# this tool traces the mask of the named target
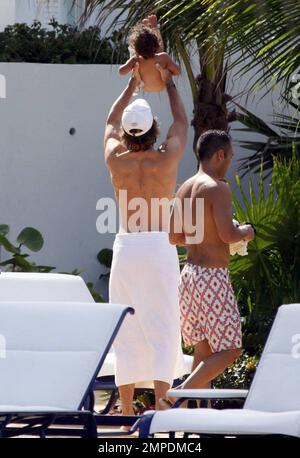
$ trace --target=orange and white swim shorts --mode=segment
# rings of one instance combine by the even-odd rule
[[[180,280],[179,289],[179,297],[180,307],[182,336],[186,345],[193,345],[207,338],[207,340],[213,353],[225,350],[241,348],[242,344],[242,337],[240,316],[227,268],[209,268],[187,263],[183,269]]]

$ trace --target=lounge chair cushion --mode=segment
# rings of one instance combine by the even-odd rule
[[[150,434],[159,432],[180,431],[208,434],[222,434],[226,435],[243,434],[282,434],[300,437],[300,411],[274,413],[241,409],[226,409],[222,410],[210,409],[185,409],[171,409],[166,411],[156,412],[153,417],[150,429]]]
[[[46,406],[68,410],[74,410],[78,409],[98,367],[101,359],[109,347],[111,339],[117,325],[120,321],[120,317],[126,313],[127,307],[123,305],[91,303],[65,302],[36,302],[0,302],[0,333],[1,341],[0,374],[0,410],[2,405],[33,406]]]

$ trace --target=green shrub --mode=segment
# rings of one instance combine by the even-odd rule
[[[8,238],[9,231],[10,229],[8,225],[4,224],[0,224],[0,249],[3,247],[10,257],[0,262],[0,266],[4,267],[5,271],[20,272],[33,272],[48,273],[53,271],[56,267],[45,265],[40,265],[30,260],[30,255],[22,250],[24,247],[34,252],[37,252],[41,250],[44,244],[44,240],[42,234],[37,229],[30,227],[24,228],[17,237],[15,245]],[[88,281],[87,286],[96,303],[97,302],[104,302],[104,301],[100,293],[95,290],[93,283],[89,282]],[[80,275],[80,271],[76,269],[71,272],[63,272],[61,273],[76,275]]]
[[[251,356],[247,353],[243,353],[234,364],[229,367],[218,377],[214,380],[213,384],[215,388],[226,388],[243,389],[247,389],[250,387],[259,359],[259,355]]]
[[[60,24],[53,19],[49,24],[53,28],[49,30],[43,28],[40,22],[36,21],[30,26],[24,23],[18,23],[6,27],[3,32],[0,32],[0,62],[21,62],[63,64],[117,64],[126,60],[128,56],[128,51],[126,46],[120,42],[120,32],[116,31],[109,37],[105,38],[101,38],[99,27],[93,27],[80,31],[77,27],[65,24]]]
[[[279,306],[285,303],[299,302],[300,298],[300,165],[295,156],[292,160],[287,161],[274,158],[274,166],[270,185],[267,193],[264,192],[263,174],[261,170],[259,191],[258,195],[254,192],[251,177],[249,181],[249,198],[244,194],[238,176],[237,180],[242,198],[242,204],[233,196],[235,208],[235,218],[240,221],[251,221],[255,224],[257,231],[256,237],[248,246],[248,255],[244,257],[237,256],[231,257],[230,266],[230,273],[232,282],[243,319],[243,325],[244,347],[247,352],[253,355],[261,351]]]
[[[219,376],[213,380],[213,388],[234,389],[249,389],[252,381],[255,374],[256,368],[258,364],[260,355],[251,356],[245,352],[229,367]],[[244,401],[242,400],[218,400],[213,403],[213,408],[240,408]]]

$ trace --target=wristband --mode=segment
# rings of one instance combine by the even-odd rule
[[[176,89],[176,86],[174,82],[172,81],[174,80],[171,80],[166,83],[166,87],[168,88],[172,87]]]

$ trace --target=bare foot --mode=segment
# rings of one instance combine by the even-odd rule
[[[160,398],[159,400],[159,404],[162,410],[166,410],[172,408],[175,403],[179,398],[171,397],[172,396],[167,396],[163,398]],[[181,389],[180,387],[176,387],[176,389]]]
[[[122,425],[120,428],[121,431],[125,431],[126,432],[130,431],[131,427],[131,426],[126,425]]]
[[[173,407],[173,403],[167,398],[160,398],[159,401],[160,410],[167,410],[172,408]]]
[[[152,28],[157,28],[158,24],[157,17],[156,15],[150,15],[143,19],[142,23],[146,26]]]

